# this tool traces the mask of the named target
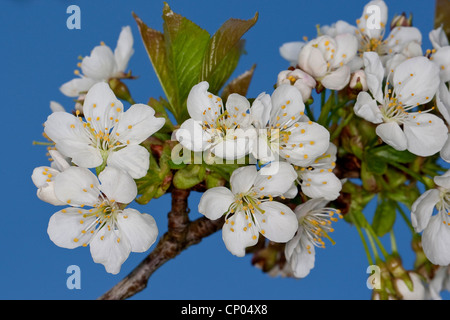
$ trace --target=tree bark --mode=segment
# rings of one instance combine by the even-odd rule
[[[172,199],[172,208],[168,215],[168,230],[160,239],[157,245],[151,253],[129,274],[122,280],[107,292],[98,298],[100,300],[121,300],[126,299],[145,289],[151,275],[166,262],[174,258],[180,253],[188,247],[199,242],[204,238],[212,234],[221,228],[224,222],[223,218],[213,221],[203,217],[191,222],[188,216],[189,211],[187,202],[190,192],[189,190],[174,189],[171,191]]]

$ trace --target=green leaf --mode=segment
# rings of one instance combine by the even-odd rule
[[[166,142],[163,146],[162,152],[158,164],[157,160],[150,151],[150,164],[146,176],[136,180],[135,179],[138,190],[138,196],[135,201],[140,204],[147,204],[151,199],[161,197],[171,185],[173,175],[168,161],[170,160],[170,145]],[[145,144],[143,145],[147,148],[151,147]]]
[[[240,57],[243,52],[244,42],[241,38],[256,22],[258,18],[258,13],[256,13],[254,17],[248,20],[243,20],[231,18],[225,22],[213,36],[210,40],[204,56],[200,81],[208,81],[210,85],[209,90],[213,93],[217,94],[218,92],[230,76],[236,67]]]
[[[204,54],[210,39],[210,34],[205,30],[186,18],[173,12],[166,2],[163,11],[163,26],[167,57],[167,64],[169,73],[176,83],[174,90],[174,96],[170,97],[170,102],[176,110],[175,117],[179,124],[188,118],[186,105],[186,100],[191,89],[197,83],[201,73]]]
[[[386,172],[387,168],[387,164],[383,158],[373,155],[366,153],[365,156],[365,161],[367,165],[367,170],[372,173],[379,175],[383,175]]]
[[[168,99],[176,99],[170,97],[176,97],[176,86],[175,79],[171,76],[167,61],[168,59],[166,51],[166,44],[164,35],[161,32],[148,27],[134,12],[133,16],[137,23],[141,36],[142,40],[159,81],[165,94]],[[177,113],[171,104],[168,105],[169,109],[174,115]]]
[[[416,156],[408,151],[407,150],[403,151],[399,151],[395,149],[388,145],[384,145],[373,149],[370,149],[368,152],[371,154],[383,159],[387,162],[389,163],[393,162],[402,163],[409,163],[415,160]]]
[[[227,84],[223,90],[222,95],[221,95],[223,100],[226,101],[228,96],[232,93],[236,93],[246,97],[248,89],[253,76],[256,65],[253,65],[251,69],[246,71],[245,72],[234,79],[228,84]]]
[[[409,209],[415,201],[420,196],[420,192],[416,186],[414,185],[402,185],[386,193],[386,196],[390,199],[394,201],[404,203]]]
[[[186,18],[173,12],[166,2],[163,9],[163,33],[150,28],[135,14],[133,13],[135,19],[138,25],[142,39],[156,74],[159,80],[169,103],[167,107],[179,124],[189,117],[187,111],[186,104],[186,100],[191,88],[197,83],[200,76],[204,54],[210,38],[210,34]]]
[[[205,179],[206,188],[209,189],[211,188],[225,185],[226,181],[220,174],[213,172],[207,172]]]
[[[443,29],[447,36],[447,38],[450,38],[450,24],[449,20],[450,12],[450,1],[446,0],[436,0],[434,28],[437,28],[443,25]]]
[[[205,177],[206,169],[202,165],[196,164],[190,164],[179,170],[175,174],[173,179],[173,183],[176,188],[181,189],[188,189],[193,187],[203,181]]]
[[[394,224],[396,217],[396,202],[390,199],[383,199],[379,201],[375,213],[372,223],[372,227],[376,234],[381,237],[391,230]]]

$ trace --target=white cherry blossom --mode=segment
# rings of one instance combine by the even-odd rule
[[[34,169],[31,177],[33,182],[37,188],[37,197],[41,200],[49,203],[53,205],[65,205],[65,203],[59,200],[56,196],[54,190],[54,180],[56,176],[71,166],[69,162],[56,150],[49,150],[50,155],[52,160],[51,166],[41,166]]]
[[[329,234],[335,230],[331,227],[331,223],[338,221],[337,217],[342,218],[340,211],[333,208],[324,207],[329,203],[324,199],[318,198],[312,199],[296,207],[294,211],[298,222],[298,229],[294,237],[286,243],[285,250],[285,255],[295,277],[300,278],[306,277],[314,267],[315,263],[315,248],[325,248],[325,243],[322,238],[328,238],[334,245],[334,241],[330,238]]]
[[[326,128],[312,121],[300,121],[304,115],[304,105],[301,93],[296,87],[286,84],[282,84],[275,89],[271,96],[265,93],[260,94],[253,103],[251,109],[252,121],[257,133],[257,140],[253,144],[252,154],[257,159],[263,162],[268,162],[280,159],[280,158],[298,166],[307,166],[328,149],[330,134]]]
[[[221,98],[207,91],[209,87],[208,82],[203,81],[192,88],[187,99],[187,108],[191,118],[183,122],[180,127],[175,133],[175,138],[186,148],[195,152],[205,152],[216,156],[223,159],[238,159],[248,154],[250,146],[250,140],[249,135],[254,134],[251,126],[251,121],[249,112],[250,104],[246,98],[238,94],[233,93],[228,96],[225,108]]]
[[[425,191],[413,204],[411,210],[411,220],[416,232],[423,232],[422,237],[422,246],[425,254],[432,263],[437,265],[446,266],[450,264],[450,246],[448,245],[450,238],[450,170],[442,175],[434,177],[434,181],[436,188]]]
[[[133,104],[125,113],[123,104],[119,101],[106,83],[97,83],[91,88],[86,96],[83,107],[84,122],[77,111],[77,116],[66,112],[55,112],[50,115],[45,123],[44,131],[51,140],[55,142],[57,151],[72,159],[73,163],[81,167],[94,168],[104,165],[114,165],[124,170],[136,179],[144,176],[147,172],[149,165],[149,152],[139,144],[157,131],[164,125],[164,118],[156,118],[154,109],[145,104]]]
[[[330,142],[328,150],[323,154],[315,159],[308,167],[299,167],[295,166],[296,172],[297,170],[299,184],[303,193],[310,198],[322,198],[329,201],[335,200],[339,197],[342,186],[342,182],[333,172],[335,165],[337,149],[335,145]]]
[[[228,250],[234,255],[241,257],[245,255],[245,248],[256,244],[260,234],[272,241],[284,243],[290,240],[294,235],[297,228],[297,222],[295,215],[289,207],[272,199],[277,196],[285,197],[297,176],[292,166],[285,162],[270,164],[278,169],[273,175],[265,175],[266,167],[258,171],[255,166],[240,167],[234,171],[230,179],[231,190],[225,187],[217,187],[209,189],[202,195],[198,208],[199,212],[211,220],[215,220],[225,215],[225,221],[222,231],[222,238]]]
[[[56,197],[62,202],[71,206],[55,213],[50,219],[47,231],[50,238],[55,244],[61,247],[71,249],[83,246],[90,246],[90,251],[94,261],[103,264],[108,273],[116,274],[120,272],[122,264],[128,257],[130,252],[145,252],[155,241],[159,232],[152,216],[140,212],[131,208],[123,208],[134,200],[137,194],[137,188],[133,179],[123,171],[114,167],[107,167],[100,173],[98,179],[89,169],[73,166],[56,176],[54,183]]]
[[[425,57],[414,57],[402,63],[389,73],[384,90],[382,88],[384,73],[384,69],[378,55],[373,52],[365,52],[364,57],[365,69],[369,91],[372,95],[367,92],[360,92],[355,103],[354,110],[357,115],[373,123],[377,124],[376,133],[382,140],[397,150],[408,150],[412,153],[421,156],[430,156],[440,151],[446,141],[448,130],[442,119],[426,111],[410,112],[414,109],[432,100],[436,93],[440,82],[438,68]]]
[[[286,70],[282,71],[278,74],[277,81],[277,86],[284,84],[290,84],[297,88],[301,93],[303,102],[306,102],[311,96],[311,91],[315,88],[317,83],[310,75],[303,71],[299,69],[293,70]]]
[[[130,59],[134,52],[133,45],[134,42],[130,26],[123,27],[118,39],[116,48],[113,53],[110,47],[103,44],[95,47],[89,56],[84,57],[78,65],[82,71],[75,70],[75,73],[78,77],[63,84],[60,89],[63,94],[70,97],[77,97],[86,92],[95,84],[99,82],[105,82],[112,78],[121,78],[126,77],[126,70]]]
[[[335,37],[331,37],[326,35],[320,36],[308,42],[302,49],[299,55],[298,62],[299,68],[311,75],[314,79],[322,84],[326,88],[333,90],[342,90],[349,82],[352,69],[347,65],[356,55],[358,47],[358,42],[356,36],[350,33],[343,33]]]

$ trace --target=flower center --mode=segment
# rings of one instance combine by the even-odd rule
[[[91,121],[94,119],[88,118],[87,119],[88,122],[84,122],[80,116],[79,118],[80,111],[76,110],[76,115],[80,122],[82,122],[83,128],[87,137],[90,139],[90,144],[101,152],[103,158],[106,159],[108,155],[111,151],[115,151],[122,148],[127,145],[118,141],[119,133],[116,132],[116,127],[114,126],[111,128],[105,128],[103,132],[103,130],[97,130],[91,126]],[[133,128],[130,125],[128,129]],[[98,118],[93,120],[100,120]],[[71,126],[74,128],[74,125]],[[129,144],[129,141],[126,142]]]
[[[335,230],[331,227],[331,223],[339,220],[335,216],[336,214],[339,218],[343,218],[339,210],[332,208],[322,208],[310,212],[305,216],[299,219],[299,224],[303,227],[306,232],[308,239],[316,246],[321,248],[325,248],[325,242],[321,239],[324,237],[328,239],[334,245],[335,243],[333,239],[328,235]],[[310,252],[308,247],[307,247],[309,254]]]
[[[95,234],[102,228],[106,228],[110,231],[117,230],[117,215],[122,211],[120,205],[113,200],[110,200],[102,196],[97,204],[94,204],[93,208],[87,210],[83,210],[79,209],[78,211],[81,217],[79,223],[86,226],[77,237],[72,240],[75,242],[83,241],[83,246],[87,246]],[[99,240],[104,240],[103,235]],[[120,238],[116,239],[119,243]],[[65,210],[61,211],[65,213]],[[94,217],[96,219],[90,219]]]

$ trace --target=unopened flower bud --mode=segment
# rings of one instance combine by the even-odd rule
[[[402,15],[395,15],[391,22],[390,27],[391,30],[395,28],[396,27],[411,27],[412,25],[412,15],[411,13],[407,18],[405,13],[400,14]]]
[[[424,300],[425,296],[425,288],[420,276],[414,272],[408,272],[408,278],[410,279],[412,286],[405,281],[405,278],[395,278],[393,282],[400,300]]]
[[[117,98],[130,102],[131,104],[135,104],[134,100],[132,98],[127,86],[121,81],[116,78],[112,78],[108,81],[110,86]]]
[[[288,70],[282,71],[278,74],[277,85],[278,86],[282,84],[290,84],[297,88],[301,92],[302,96],[303,102],[306,102],[311,96],[312,89],[316,87],[316,82],[312,76],[303,71],[299,69],[296,69],[292,71]]]
[[[349,85],[350,88],[359,91],[367,91],[368,89],[365,72],[363,70],[359,70],[357,71],[356,71],[352,74],[351,79]]]

